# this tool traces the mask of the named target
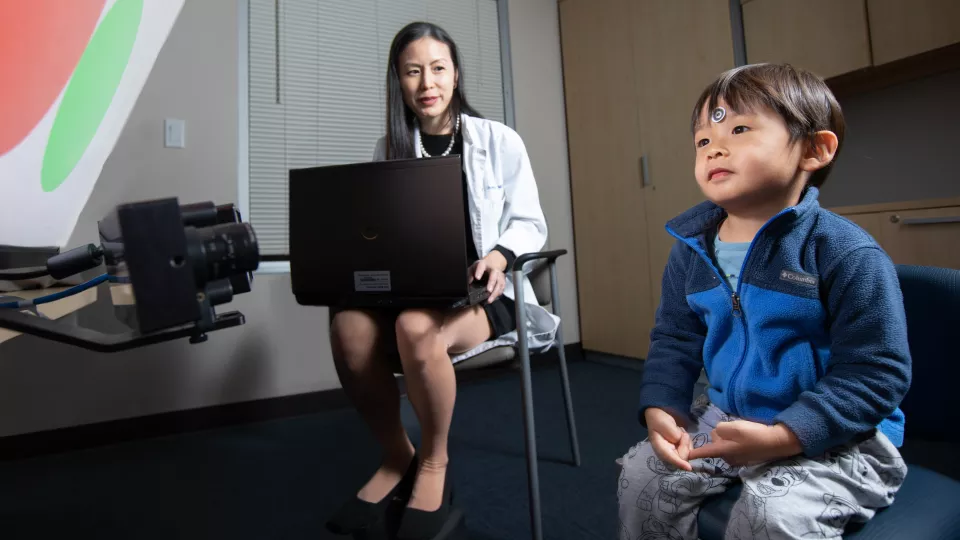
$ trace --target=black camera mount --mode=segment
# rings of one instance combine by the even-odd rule
[[[120,205],[99,223],[100,245],[89,244],[52,257],[47,262],[47,272],[54,278],[67,277],[105,264],[108,275],[122,281],[129,280],[135,302],[136,329],[118,334],[107,334],[40,317],[33,313],[15,308],[0,308],[0,327],[97,351],[113,352],[185,337],[192,343],[205,342],[209,332],[244,324],[244,317],[240,312],[216,313],[215,307],[230,302],[236,294],[250,292],[252,284],[252,272],[259,266],[259,248],[253,228],[243,221],[233,205],[217,206],[209,202],[181,206],[175,197]]]

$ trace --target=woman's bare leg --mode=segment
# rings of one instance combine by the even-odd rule
[[[448,314],[426,310],[411,310],[401,313],[396,322],[397,341],[410,399],[421,425],[422,437],[420,452],[420,468],[408,507],[430,512],[438,509],[441,505],[446,470],[448,461],[447,442],[456,396],[456,379],[450,356],[468,351],[491,337],[491,328],[483,308],[476,306]]]
[[[363,418],[384,450],[381,466],[367,483],[357,492],[360,499],[369,502],[378,502],[396,486],[406,471],[414,454],[414,449],[402,425],[400,413],[400,397],[395,377],[389,365],[382,356],[382,343],[384,339],[394,339],[389,326],[384,333],[383,321],[373,314],[363,311],[346,311],[336,314],[331,327],[331,341],[336,369],[345,392]]]

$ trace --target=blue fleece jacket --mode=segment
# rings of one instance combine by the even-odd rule
[[[899,407],[911,381],[911,366],[902,296],[893,262],[867,233],[850,221],[818,206],[818,189],[810,187],[798,205],[784,210],[767,222],[750,244],[736,291],[722,276],[707,251],[707,234],[714,232],[726,214],[719,206],[706,201],[667,223],[667,231],[678,239],[671,252],[662,280],[662,294],[645,366],[640,399],[640,423],[648,406],[688,412],[701,368],[705,368],[710,384],[707,397],[727,414],[770,425],[784,422],[798,437],[807,456],[813,457],[876,427],[898,447],[902,444],[905,418]]]

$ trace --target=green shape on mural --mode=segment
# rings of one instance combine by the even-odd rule
[[[142,14],[143,0],[117,0],[91,38],[68,84],[56,115],[44,155],[41,176],[42,189],[47,193],[58,188],[70,174],[83,155],[96,133],[113,99],[130,57],[137,35]]]

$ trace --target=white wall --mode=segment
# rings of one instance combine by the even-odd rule
[[[327,309],[299,307],[293,299],[288,275],[258,275],[253,290],[223,308],[244,312],[247,325],[212,333],[205,344],[189,345],[184,339],[108,356],[24,336],[0,345],[0,436],[17,434],[142,415],[335,388],[339,386],[329,350]],[[183,203],[211,200],[217,203],[237,202],[237,6],[234,0],[187,1],[71,239],[70,247],[97,240],[96,221],[119,203],[176,195]],[[551,228],[550,247],[571,250],[559,265],[567,344],[579,341],[557,13],[556,0],[509,0],[517,126],[528,147],[540,188],[543,206]],[[163,149],[162,126],[165,117],[186,119],[186,149]]]
[[[559,29],[559,12],[556,0],[509,0],[509,17],[516,124],[517,130],[524,140],[534,168],[540,190],[540,198],[550,228],[549,249],[567,249],[570,253],[558,260],[558,280],[560,284],[560,308],[564,321],[564,342],[573,343],[580,341],[574,253],[572,216]]]

